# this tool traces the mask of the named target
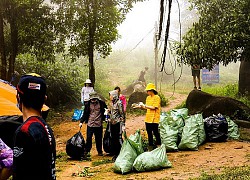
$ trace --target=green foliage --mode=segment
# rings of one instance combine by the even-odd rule
[[[211,175],[204,173],[198,178],[194,178],[191,180],[217,180],[228,179],[226,180],[240,179],[245,180],[250,179],[250,166],[241,166],[243,167],[238,167],[226,168],[222,174],[213,174]]]
[[[161,100],[161,107],[163,107],[167,106],[168,101],[165,97],[164,94],[160,93],[157,94],[160,96]]]
[[[114,162],[110,159],[105,159],[101,160],[92,162],[92,166],[98,166],[103,164],[112,163]]]
[[[19,55],[16,64],[17,70],[21,76],[22,75],[28,73],[33,72],[37,73],[45,77],[48,86],[47,93],[48,98],[46,102],[50,106],[54,107],[59,105],[74,104],[76,105],[80,103],[80,92],[82,85],[84,81],[83,77],[83,73],[84,67],[79,66],[80,62],[75,62],[69,63],[67,60],[60,56],[58,56],[54,63],[48,62],[43,62],[37,61],[35,57],[29,54]]]
[[[180,57],[181,61],[187,64],[200,64],[205,67],[212,68],[216,64],[222,62],[225,66],[230,62],[235,62],[241,58],[245,59],[249,55],[250,51],[250,35],[249,30],[244,27],[249,27],[249,7],[249,0],[241,0],[243,1],[235,0],[190,0],[193,6],[198,12],[200,17],[198,22],[194,23],[192,28],[187,32],[183,38],[183,44],[178,47],[177,53]]]
[[[72,176],[77,177],[89,177],[94,176],[92,175],[94,174],[89,172],[89,167],[83,167],[83,168],[79,166],[78,167],[80,170],[75,173],[72,173]]]

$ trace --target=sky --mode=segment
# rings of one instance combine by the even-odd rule
[[[118,28],[119,33],[122,37],[114,44],[112,46],[114,50],[122,50],[130,48],[134,48],[141,40],[142,42],[137,46],[141,46],[147,44],[151,44],[153,47],[153,38],[155,30],[154,31],[155,24],[158,20],[159,14],[159,10],[160,0],[147,0],[143,2],[136,3],[131,11],[126,15],[126,19],[125,20]]]

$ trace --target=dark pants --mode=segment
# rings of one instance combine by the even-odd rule
[[[103,129],[102,125],[101,127],[91,127],[87,126],[87,132],[86,147],[86,152],[90,152],[90,151],[92,147],[92,139],[94,133],[95,136],[96,148],[98,152],[98,153],[102,153],[102,139]]]
[[[121,123],[116,123],[118,124],[111,124],[111,128],[112,144],[111,142],[112,146],[112,154],[117,155],[119,155],[119,153],[121,149],[122,143],[123,143],[121,129]]]
[[[153,133],[156,139],[156,145],[160,145],[161,144],[160,133],[159,135],[158,124],[156,123],[145,123],[146,125],[146,129],[148,136],[148,138],[149,146],[153,146],[154,145],[153,140]]]

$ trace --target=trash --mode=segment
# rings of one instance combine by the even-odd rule
[[[228,138],[231,139],[237,139],[235,140],[239,139],[240,135],[239,131],[238,126],[235,122],[228,117],[226,117],[226,119],[228,123]]]
[[[74,109],[74,112],[72,117],[72,121],[76,121],[80,120],[83,114],[83,110],[81,109]]]
[[[228,136],[228,123],[224,116],[220,114],[216,115],[215,115],[208,117],[204,120],[205,130],[207,138],[206,137],[207,141],[212,142],[222,142],[227,140]]]
[[[199,138],[198,139],[199,131],[199,126],[196,120],[195,121],[195,116],[190,116],[186,119],[185,120],[185,125],[183,129],[181,141],[179,145],[178,146],[179,149],[186,150],[198,150]]]
[[[111,125],[109,121],[107,124],[107,126],[104,134],[103,141],[103,148],[106,153],[111,153],[112,149],[112,144],[111,129]]]
[[[119,173],[125,174],[131,171],[133,166],[134,161],[139,154],[138,155],[138,150],[137,148],[138,144],[133,141],[126,136],[126,132],[124,132],[124,137],[125,139],[123,143],[119,154],[115,161],[114,166],[113,165],[114,172]]]
[[[158,148],[154,149],[154,150],[149,152],[145,152],[138,156],[135,160],[133,164],[133,168],[137,171],[141,172],[146,171],[150,171],[157,170],[163,168],[172,167],[172,166],[171,162],[167,159],[166,150],[165,146],[163,144]]]
[[[137,152],[138,155],[144,152],[143,148],[142,139],[140,132],[140,130],[136,130],[135,134],[131,134],[129,138],[131,140],[135,143],[133,144],[136,145],[135,148]]]
[[[85,146],[85,141],[83,136],[81,132],[80,131],[78,132],[67,141],[66,146],[66,151],[67,155],[74,159],[79,159],[79,160],[84,156]]]

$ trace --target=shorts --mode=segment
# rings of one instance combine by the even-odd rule
[[[196,77],[200,77],[200,69],[195,70],[197,69],[192,69],[192,76]]]

